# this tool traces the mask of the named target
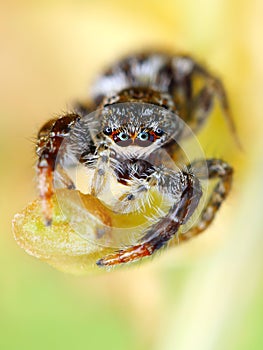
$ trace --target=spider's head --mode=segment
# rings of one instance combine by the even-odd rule
[[[103,109],[101,124],[101,131],[117,152],[122,150],[129,153],[151,153],[165,144],[175,137],[180,136],[182,129],[177,115],[165,109],[158,106],[144,103],[131,103],[122,103],[109,106]]]

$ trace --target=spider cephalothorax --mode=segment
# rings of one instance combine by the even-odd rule
[[[78,106],[75,113],[64,115],[45,124],[39,132],[37,149],[39,186],[44,218],[47,225],[52,224],[52,211],[51,198],[54,192],[53,187],[54,170],[59,174],[61,181],[69,188],[74,188],[73,180],[63,171],[63,163],[75,158],[84,166],[93,170],[90,193],[97,197],[104,190],[108,176],[114,176],[118,183],[126,186],[127,190],[119,199],[118,210],[125,213],[130,203],[143,198],[153,187],[164,196],[168,196],[171,203],[169,210],[150,226],[146,230],[141,238],[134,244],[118,250],[110,255],[103,257],[96,263],[100,266],[109,266],[134,261],[152,254],[166,244],[190,218],[195,211],[202,195],[200,180],[191,169],[201,165],[207,169],[206,179],[219,179],[196,223],[185,233],[176,238],[185,240],[203,231],[210,224],[222,202],[229,192],[232,178],[232,168],[221,159],[208,159],[202,162],[197,161],[180,169],[169,161],[175,159],[179,151],[178,142],[190,135],[186,125],[196,132],[206,120],[213,106],[214,98],[218,98],[230,127],[234,132],[234,125],[230,116],[225,92],[221,82],[189,56],[180,55],[172,56],[162,53],[151,53],[131,56],[119,62],[99,77],[93,86],[91,103]],[[202,81],[198,90],[194,89],[194,82],[196,78]],[[97,110],[90,114],[92,108]],[[62,156],[57,157],[59,151]]]

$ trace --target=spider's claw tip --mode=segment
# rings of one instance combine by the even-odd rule
[[[96,265],[100,267],[106,266],[104,264],[104,259],[102,258],[103,259],[98,259],[100,260],[96,261]]]

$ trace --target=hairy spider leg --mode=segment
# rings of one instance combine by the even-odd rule
[[[156,184],[156,180],[154,176],[149,176],[154,173],[155,169],[153,165],[147,161],[142,159],[131,159],[129,160],[121,160],[123,161],[114,160],[112,164],[114,168],[115,172],[117,176],[117,181],[129,187],[129,190],[123,193],[118,199],[113,208],[114,211],[122,213],[127,213],[133,210],[136,211],[145,210],[145,205],[147,202],[150,206],[151,196],[149,192],[152,187]]]
[[[69,114],[55,120],[51,120],[42,127],[39,132],[36,152],[39,158],[37,164],[38,185],[45,225],[48,226],[52,224],[52,196],[54,193],[54,188],[53,184],[55,167],[56,167],[56,160],[59,150],[64,138],[68,136],[70,129],[76,122],[79,118],[79,116],[75,114]],[[61,168],[60,170],[60,174],[69,188],[73,188],[75,186],[70,179],[63,173]]]
[[[130,189],[119,197],[113,208],[114,212],[124,213],[128,213],[131,211],[139,211],[145,208],[145,204],[146,202],[150,203],[151,198],[149,192],[153,185],[152,182],[152,177],[149,177],[145,179],[133,179],[129,181],[130,185]]]
[[[214,103],[214,101],[217,97],[228,125],[238,147],[241,148],[241,144],[238,138],[236,128],[229,106],[229,104],[225,89],[221,81],[210,73],[202,66],[188,56],[175,56],[171,62],[173,75],[173,79],[171,83],[171,90],[174,96],[175,101],[181,111],[180,115],[195,133],[198,131],[206,120],[210,113]],[[204,81],[204,85],[198,93],[194,97],[193,87],[193,83],[196,76],[201,77]]]
[[[110,168],[110,149],[103,143],[98,146],[98,147],[96,151],[97,157],[96,165],[92,181],[91,188],[91,195],[96,196],[98,196],[102,191],[105,187],[106,183],[107,182],[109,178]]]
[[[232,182],[233,174],[233,170],[229,164],[219,159],[209,159],[205,161],[205,165],[208,170],[208,179],[219,179],[219,181],[214,188],[212,193],[207,203],[200,216],[198,221],[190,230],[183,234],[179,235],[178,240],[179,242],[188,240],[204,231],[210,225],[214,218],[216,213],[220,207],[222,203],[226,198],[230,191]],[[196,166],[193,162],[192,166],[195,167]]]
[[[132,262],[151,255],[156,251],[163,247],[171,238],[175,236],[180,226],[188,220],[194,211],[198,204],[202,193],[199,181],[193,174],[186,172],[179,172],[173,177],[174,185],[172,188],[176,188],[177,196],[178,197],[176,202],[169,211],[167,215],[159,220],[159,221],[150,227],[138,244],[117,251],[97,261],[97,266],[112,266],[120,264]],[[158,188],[167,191],[167,187],[163,188],[164,185],[170,184],[171,178],[166,181],[165,182],[162,176],[162,181],[157,184]]]

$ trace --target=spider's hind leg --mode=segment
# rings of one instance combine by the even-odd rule
[[[178,237],[179,242],[186,241],[199,234],[203,232],[212,222],[223,201],[225,200],[230,190],[232,181],[233,173],[233,169],[225,162],[219,159],[207,159],[203,165],[207,167],[208,173],[208,179],[217,179],[219,180],[217,184],[214,188],[210,197],[197,222],[190,230],[183,234]],[[200,165],[197,161],[193,166],[194,167]]]
[[[229,105],[227,95],[224,86],[221,81],[189,56],[176,56],[173,60],[173,65],[174,85],[173,92],[175,100],[181,110],[181,116],[194,132],[197,132],[202,126],[209,116],[214,104],[216,98],[219,102],[229,128],[238,146],[240,147],[240,142],[238,138],[234,122]],[[194,91],[195,81],[199,79],[201,80],[201,86],[196,93]]]

